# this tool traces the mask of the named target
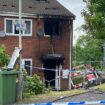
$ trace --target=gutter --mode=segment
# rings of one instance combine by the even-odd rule
[[[26,13],[22,13],[22,17],[25,18],[23,17],[34,18],[41,18],[39,19],[44,18],[55,18],[66,19],[75,20],[75,17],[69,16],[58,15],[54,15],[40,14],[34,14]],[[0,11],[0,16],[4,16],[13,17],[19,17],[19,13],[15,12],[8,12]]]
[[[4,16],[15,17],[19,17],[19,13],[13,12],[4,12],[0,11],[0,16]],[[24,13],[22,13],[22,17],[29,17],[34,18],[38,18],[37,14]],[[42,16],[41,18],[43,18]]]

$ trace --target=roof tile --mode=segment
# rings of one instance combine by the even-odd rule
[[[74,17],[75,19],[75,15],[73,14],[63,6],[56,0],[22,0],[22,13],[28,13],[33,14],[44,15],[61,16],[70,17]],[[18,14],[18,9],[19,5],[18,7],[19,3],[18,2],[20,1],[16,0],[0,0],[0,11],[5,12],[17,12]]]

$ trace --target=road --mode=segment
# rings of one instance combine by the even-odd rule
[[[72,96],[59,100],[55,100],[54,102],[74,102],[87,101],[94,101],[101,100],[105,100],[105,93],[101,92],[98,90],[91,90],[88,92],[83,94]],[[101,104],[96,104],[99,105],[103,105]],[[92,103],[92,105],[93,105],[93,104]]]

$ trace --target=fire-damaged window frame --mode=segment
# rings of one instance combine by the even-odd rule
[[[58,37],[59,36],[59,32],[60,28],[59,29],[60,25],[60,20],[59,19],[51,18],[48,18],[44,19],[44,37],[52,37],[53,36]]]
[[[26,66],[30,68],[30,69],[29,73],[30,71],[30,75],[28,75],[28,72],[27,75],[28,76],[32,76],[32,59],[22,59],[22,68],[26,70],[27,71],[25,68],[25,62],[29,61],[30,63],[31,64]]]
[[[4,21],[4,30],[6,34],[6,35],[11,36],[18,36],[19,35],[19,31],[17,30],[16,29],[16,23],[20,20],[17,18],[5,18]],[[22,32],[22,36],[32,36],[32,19],[22,19],[22,23],[23,21],[25,24],[25,26],[26,30],[25,28]],[[8,24],[11,26],[7,26],[7,22],[8,20],[11,21],[11,24]],[[11,28],[9,30],[12,32],[7,32],[7,27]],[[27,28],[29,30],[29,32],[27,32]],[[26,24],[26,22],[30,22],[28,23]],[[28,28],[28,26],[29,26],[29,27]]]

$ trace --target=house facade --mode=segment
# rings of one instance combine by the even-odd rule
[[[48,85],[48,81],[50,81],[50,85],[60,90],[63,90],[68,89],[68,84],[69,80],[68,78],[64,78],[63,79],[61,70],[70,66],[71,60],[72,45],[73,29],[73,21],[75,17],[72,13],[62,6],[58,1],[54,0],[22,0],[22,22],[23,28],[21,32],[22,42],[22,63],[23,67],[27,70],[28,75],[31,76],[35,73],[37,73],[41,78],[45,80],[45,84]],[[19,46],[19,30],[17,29],[17,25],[19,21],[19,17],[18,10],[19,5],[18,0],[9,0],[7,3],[6,0],[2,0],[0,4],[0,44],[4,44],[6,47],[7,53],[11,56],[14,50],[14,48]],[[2,35],[4,31],[5,35]],[[58,80],[57,76],[58,77],[60,78]],[[57,69],[58,71],[55,70]]]

